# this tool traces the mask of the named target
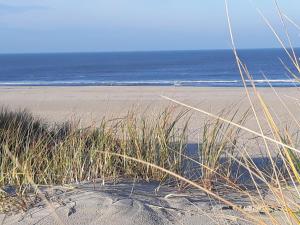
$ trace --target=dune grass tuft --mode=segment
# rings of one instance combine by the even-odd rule
[[[165,173],[155,169],[122,158],[103,153],[112,152],[132,157],[158,165],[171,171],[179,173],[182,169],[182,156],[185,152],[187,141],[187,118],[183,123],[183,128],[179,129],[178,124],[186,115],[185,111],[174,116],[171,109],[167,109],[154,118],[143,116],[138,116],[131,111],[125,118],[108,121],[104,120],[96,127],[81,128],[71,123],[49,125],[42,120],[36,118],[26,111],[10,111],[6,109],[1,109],[0,116],[0,186],[13,185],[23,189],[30,183],[26,177],[31,177],[36,184],[64,184],[92,180],[99,178],[116,178],[120,176],[128,176],[148,180],[157,180],[162,181],[168,179]]]

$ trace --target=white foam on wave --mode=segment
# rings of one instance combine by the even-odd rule
[[[215,84],[219,86],[223,84],[227,86],[231,84],[236,85],[242,85],[242,80],[172,80],[168,81],[164,80],[158,80],[124,81],[103,81],[83,80],[79,80],[63,81],[59,80],[57,81],[6,81],[0,82],[1,86],[56,86],[87,86],[91,85],[96,86],[127,86],[125,85],[132,86],[138,86],[151,85],[158,86],[162,85],[173,86],[184,86],[211,85]],[[268,85],[268,83],[280,85],[280,84],[285,85],[294,85],[300,82],[294,79],[273,79],[267,80],[259,79],[257,80],[253,80],[254,83]],[[250,80],[246,80],[247,83],[250,83]]]

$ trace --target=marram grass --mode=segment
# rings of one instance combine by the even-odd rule
[[[98,127],[81,128],[70,123],[55,125],[49,125],[43,121],[35,118],[28,111],[20,111],[14,112],[3,108],[0,112],[0,186],[13,185],[23,189],[30,183],[26,178],[30,176],[35,184],[64,184],[102,178],[116,178],[120,176],[128,176],[148,180],[164,180],[168,179],[165,173],[147,166],[105,153],[112,152],[140,159],[178,173],[182,170],[182,156],[185,152],[187,143],[187,118],[180,130],[176,124],[186,116],[186,112],[174,115],[169,108],[154,118],[139,116],[131,112],[125,118],[107,121],[103,120]]]

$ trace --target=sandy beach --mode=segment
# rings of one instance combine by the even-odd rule
[[[52,121],[63,121],[71,119],[80,119],[84,124],[88,125],[99,122],[103,117],[112,118],[118,117],[126,115],[128,111],[134,109],[143,112],[153,112],[162,110],[171,105],[178,105],[160,97],[166,96],[217,115],[222,109],[237,108],[242,112],[250,108],[250,104],[246,95],[244,88],[222,88],[190,87],[109,87],[102,86],[92,87],[51,87],[0,87],[0,105],[8,107],[12,109],[27,109],[36,115]],[[277,97],[272,88],[258,88],[259,92],[268,104],[270,108],[282,122],[288,121],[288,114],[286,109],[279,100],[278,95],[286,105],[289,110],[298,118],[300,114],[299,99],[300,90],[296,88],[276,88]],[[200,121],[204,118],[202,113],[196,113],[193,119]],[[257,99],[253,99],[254,105],[259,105]],[[257,108],[258,114],[262,109]],[[253,91],[249,93],[253,98]],[[253,126],[252,121],[248,125]],[[192,125],[197,126],[194,122]]]
[[[250,103],[248,99],[244,88],[232,88],[184,87],[136,87],[125,86],[119,87],[115,86],[109,87],[105,86],[69,87],[47,87],[0,87],[0,105],[13,109],[27,109],[35,115],[48,121],[54,122],[79,121],[82,127],[99,125],[103,118],[109,119],[122,118],[130,111],[149,116],[155,115],[168,107],[176,107],[175,113],[187,109],[187,108],[165,99],[161,96],[165,96],[216,115],[220,115],[221,110],[225,110],[229,114],[223,116],[229,118],[236,109],[240,115],[249,110],[249,115],[244,126],[259,132],[256,120],[251,110]],[[291,130],[296,129],[297,125],[293,119],[300,120],[300,100],[299,96],[300,92],[298,88],[277,88],[273,90],[270,88],[259,88],[258,90],[270,109],[277,124],[287,124]],[[190,135],[190,142],[198,142],[200,132],[205,121],[213,118],[191,109],[191,117],[189,125]],[[249,90],[249,95],[254,106],[262,127],[268,129],[268,125],[265,120],[265,117],[259,102],[253,91]],[[251,148],[251,152],[256,151]],[[237,116],[237,120],[241,117]]]

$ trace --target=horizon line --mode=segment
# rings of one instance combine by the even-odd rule
[[[183,50],[185,49],[171,50],[119,50],[113,51],[115,50],[109,51],[63,51],[35,52],[8,52],[0,53],[0,55],[17,55],[38,54],[87,54],[108,53],[132,53],[161,52],[187,52],[208,51],[231,51],[234,49],[230,48],[218,48],[216,49],[189,49]],[[237,50],[278,50],[282,49],[283,51],[283,48],[279,47],[267,47],[263,48],[237,48]],[[293,47],[293,49],[299,49],[300,47]],[[288,47],[287,47],[287,49],[292,49]]]

